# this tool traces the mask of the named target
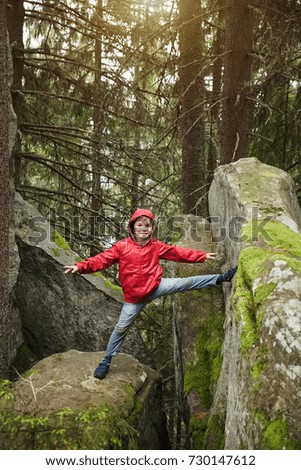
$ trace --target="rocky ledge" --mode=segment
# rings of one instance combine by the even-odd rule
[[[121,354],[113,361],[107,377],[101,381],[93,377],[94,368],[103,357],[103,353],[71,351],[52,355],[40,361],[22,377],[11,385],[6,382],[2,384],[0,404],[0,448],[5,449],[161,449],[169,449],[164,415],[161,404],[161,381],[158,373],[129,355]]]

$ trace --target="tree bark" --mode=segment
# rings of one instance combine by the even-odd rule
[[[251,106],[248,98],[250,86],[251,74],[251,60],[253,36],[253,14],[251,9],[248,4],[248,0],[229,0],[226,21],[226,55],[224,69],[223,103],[221,129],[221,164],[226,164],[247,156],[248,138],[251,122]]]
[[[9,235],[10,203],[9,170],[9,131],[10,99],[8,64],[9,49],[8,42],[6,4],[6,0],[0,0],[0,377],[7,377],[9,362],[8,354],[9,342]]]
[[[94,87],[93,102],[98,104],[99,106],[93,108],[93,122],[94,130],[93,134],[94,140],[93,148],[94,148],[92,167],[93,172],[92,191],[91,208],[94,213],[91,218],[90,229],[92,243],[96,242],[100,235],[100,227],[104,225],[99,223],[101,222],[100,211],[102,211],[102,199],[100,179],[101,166],[101,158],[99,153],[102,140],[103,120],[103,111],[100,106],[103,100],[103,93],[101,80],[102,78],[102,36],[99,38],[97,37],[103,17],[103,0],[98,0],[95,9],[95,25],[96,25],[94,54],[95,66]],[[90,247],[90,256],[95,256],[100,250],[95,246]]]
[[[202,55],[203,36],[200,4],[199,0],[179,0],[179,9],[180,25],[179,36],[180,58],[180,67],[179,78],[181,97],[181,114],[180,118],[181,128],[182,170],[182,183],[183,209],[185,213],[192,213],[206,216],[206,168],[207,168],[205,156],[205,129],[203,108],[204,96],[204,85],[202,73],[202,66],[203,62]]]
[[[217,165],[218,157],[218,148],[217,143],[218,139],[217,134],[220,111],[220,107],[222,87],[222,79],[223,61],[222,54],[224,51],[224,30],[225,10],[224,8],[226,0],[219,0],[219,4],[220,10],[218,16],[218,26],[215,32],[215,37],[213,41],[212,49],[214,60],[212,68],[212,91],[211,96],[212,96],[210,112],[210,138],[208,146],[207,171],[207,186],[209,187],[213,179],[215,169]]]
[[[11,47],[13,62],[13,80],[11,88],[12,99],[14,111],[17,116],[18,128],[20,129],[24,120],[23,117],[24,99],[20,91],[23,87],[22,82],[23,78],[24,60],[24,52],[23,31],[25,11],[24,8],[23,0],[9,0],[7,7],[7,24],[9,35],[9,40]],[[15,160],[15,180],[17,185],[19,185],[21,176],[20,159],[16,157]],[[15,151],[17,155],[21,149],[21,140],[20,135],[18,133]]]

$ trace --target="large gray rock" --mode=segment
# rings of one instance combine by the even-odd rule
[[[71,265],[80,259],[77,254],[71,251],[64,239],[50,228],[49,221],[45,219],[30,205],[16,194],[15,211],[16,234],[21,262],[17,281],[13,293],[15,311],[19,311],[25,338],[30,348],[36,355],[40,359],[57,352],[61,352],[71,349],[86,351],[104,350],[111,333],[118,319],[122,305],[122,293],[120,288],[111,284],[99,273],[92,275],[64,275],[63,265]],[[123,351],[131,354],[147,364],[151,363],[139,333],[134,324],[124,343]]]
[[[24,376],[14,383],[10,392],[15,399],[6,401],[4,395],[0,401],[2,418],[1,422],[0,443],[1,449],[121,449],[168,449],[169,445],[161,402],[161,381],[157,372],[142,364],[131,356],[120,354],[112,363],[107,377],[101,381],[93,377],[94,366],[99,359],[99,354],[71,350],[64,353],[52,355],[39,362]],[[9,419],[4,418],[9,414]]]
[[[216,391],[211,416],[225,421],[225,449],[266,449],[301,448],[301,419],[299,410],[301,383],[301,270],[300,266],[301,254],[301,215],[291,178],[282,170],[260,163],[257,159],[251,158],[220,167],[216,172],[209,194],[210,215],[214,218],[215,233],[225,248],[226,267],[230,267],[239,260],[239,264],[233,296],[226,296],[226,323],[222,370]],[[212,428],[211,443],[217,431]],[[224,230],[228,236],[220,237]]]

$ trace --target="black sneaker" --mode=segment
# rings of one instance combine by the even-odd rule
[[[95,370],[93,376],[98,379],[104,379],[109,369],[111,361],[111,358],[105,357]]]
[[[231,269],[230,269],[224,273],[219,275],[217,279],[216,284],[218,285],[224,282],[231,282],[232,279],[236,273],[237,269],[237,266]]]

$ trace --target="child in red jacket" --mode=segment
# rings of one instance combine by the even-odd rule
[[[166,244],[152,237],[156,228],[155,218],[151,211],[144,209],[138,209],[131,218],[128,225],[129,237],[116,243],[109,249],[83,262],[79,262],[72,266],[65,266],[65,274],[79,272],[80,274],[100,271],[109,267],[114,263],[119,262],[119,278],[124,295],[124,302],[120,317],[110,338],[107,347],[105,357],[95,370],[94,377],[102,380],[108,372],[112,357],[118,354],[130,326],[147,303],[161,296],[183,291],[218,285],[224,282],[230,282],[238,267],[232,269],[221,275],[202,275],[183,278],[162,278],[162,268],[159,263],[160,258],[177,262],[198,263],[203,262],[207,259],[215,259],[217,253],[207,253]]]

